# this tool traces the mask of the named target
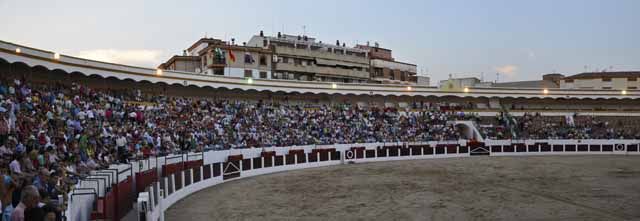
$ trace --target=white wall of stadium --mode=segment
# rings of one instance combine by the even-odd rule
[[[476,147],[464,140],[459,141],[412,143],[383,143],[320,145],[229,150],[200,153],[194,153],[186,155],[186,161],[203,160],[203,166],[194,169],[184,170],[166,177],[162,177],[162,182],[155,182],[139,195],[138,201],[147,204],[146,220],[164,220],[164,212],[178,201],[200,190],[234,180],[260,175],[293,170],[353,163],[463,157],[470,157],[479,152],[486,153],[490,156],[521,156],[554,155],[640,155],[640,140],[487,140],[482,147]],[[92,209],[91,202],[96,199],[91,196],[76,196],[72,202],[67,213],[68,220],[87,220]],[[132,174],[156,168],[159,174],[161,165],[176,163],[185,160],[185,155],[178,155],[159,158],[155,158],[131,163]],[[266,158],[262,156],[263,152],[274,151],[276,156],[284,156],[292,150],[304,151],[306,159],[301,159],[295,156],[293,161],[288,163],[284,157],[281,165],[275,164],[275,157],[271,160],[272,166],[265,167]],[[230,166],[229,156],[242,155],[242,159],[260,159],[261,165],[255,165],[253,160],[247,169],[241,161],[236,167],[237,176],[232,178],[224,178],[227,169],[224,165]],[[334,149],[339,157],[332,157],[331,154],[323,161],[319,155],[316,162],[311,162],[313,157],[311,153],[315,150],[326,150]],[[94,183],[81,183],[78,187],[89,188],[96,188]],[[433,151],[426,151],[427,148],[415,148],[431,146]],[[214,171],[214,164],[219,164],[218,171]],[[437,146],[451,146],[438,150]],[[114,165],[113,167],[125,167],[128,165]],[[125,178],[119,177],[119,181]],[[180,186],[175,185],[180,182]]]
[[[314,82],[283,80],[275,80],[257,79],[254,72],[254,78],[251,82],[240,76],[215,76],[165,70],[160,72],[155,69],[116,64],[78,58],[6,42],[0,40],[0,62],[15,63],[21,63],[31,67],[41,66],[49,70],[60,70],[67,73],[80,73],[86,76],[98,76],[104,78],[112,77],[122,80],[130,79],[136,82],[147,81],[153,83],[165,83],[169,85],[177,85],[232,89],[294,93],[299,93],[353,95],[409,96],[429,96],[442,97],[447,96],[477,98],[539,98],[562,99],[572,98],[579,99],[640,99],[640,90],[617,91],[613,90],[581,90],[549,89],[544,92],[540,89],[526,88],[471,88],[467,91],[459,90],[443,90],[436,87],[414,85],[409,88],[404,85],[380,84],[336,84],[324,82]]]

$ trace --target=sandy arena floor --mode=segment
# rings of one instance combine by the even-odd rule
[[[178,202],[166,212],[166,220],[392,220],[640,220],[640,157],[624,156],[598,156],[572,157],[476,157],[470,158],[405,161],[344,165],[294,171],[243,179],[208,188]]]

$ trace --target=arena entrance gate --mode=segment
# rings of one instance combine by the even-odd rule
[[[243,155],[230,155],[232,156],[228,156],[228,161],[223,163],[223,180],[235,178],[240,177],[241,173],[241,164],[243,159]]]
[[[490,155],[490,151],[488,146],[487,148],[484,143],[483,143],[471,141],[467,144],[470,150],[470,152],[469,152],[471,156],[488,156]]]

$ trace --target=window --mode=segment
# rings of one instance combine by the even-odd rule
[[[244,77],[252,77],[252,70],[245,70],[244,73]]]
[[[632,77],[628,78],[628,81],[637,81],[637,78],[635,77]]]
[[[637,90],[637,87],[633,86],[628,87],[629,90]]]
[[[261,71],[260,74],[260,78],[267,78],[267,72]]]
[[[265,38],[263,41],[263,47],[267,47],[268,43],[268,42]]]
[[[296,58],[294,58],[294,64],[297,65],[302,65],[302,59]]]
[[[603,80],[601,81],[606,82],[611,82],[611,78],[610,77],[606,77],[601,79]]]
[[[282,62],[284,63],[288,63],[289,60],[288,57],[282,57]]]
[[[275,79],[293,79],[294,74],[290,73],[272,73],[272,78]]]
[[[377,77],[383,77],[383,69],[381,68],[375,68],[374,71],[374,76]]]
[[[246,53],[244,57],[244,62],[248,64],[252,64],[256,61],[254,60],[252,55],[248,53]]]
[[[575,81],[572,79],[568,79],[564,81],[566,82],[564,83],[572,83]]]
[[[214,75],[224,75],[224,69],[220,69],[222,68],[218,69],[214,69]]]
[[[267,65],[266,56],[262,55],[261,55],[259,59],[260,66],[261,65],[265,66]]]
[[[613,88],[611,87],[602,87],[602,89],[607,90],[609,90]]]

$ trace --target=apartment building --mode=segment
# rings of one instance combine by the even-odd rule
[[[252,37],[248,43],[248,47],[255,47],[273,51],[273,70],[271,78],[276,79],[311,81],[321,81],[351,83],[364,83],[369,81],[369,64],[368,51],[363,49],[349,47],[344,43],[336,40],[336,44],[329,44],[318,41],[314,38],[306,36],[297,36],[278,33],[277,36],[266,36],[261,32],[260,34]]]
[[[627,71],[623,72],[592,72],[582,73],[566,77],[560,80],[560,88],[567,89],[595,89],[628,90],[637,90],[640,86],[639,80],[640,78],[640,71]]]
[[[376,42],[376,46],[360,45],[351,48],[345,43],[338,40],[334,43],[325,43],[312,37],[300,35],[290,35],[279,33],[275,36],[265,36],[262,31],[257,35],[253,36],[249,41],[239,44],[233,39],[229,42],[213,38],[201,38],[184,51],[182,55],[173,56],[166,62],[161,64],[158,68],[162,69],[212,75],[235,77],[250,77],[258,79],[273,79],[353,83],[415,84],[419,82],[425,85],[429,85],[429,78],[425,76],[421,80],[417,75],[417,65],[394,60],[391,49],[381,48]]]
[[[370,82],[374,83],[397,84],[414,84],[418,83],[417,69],[417,65],[403,62],[396,61],[392,54],[392,50],[380,47],[378,43],[376,43],[371,47],[368,42],[366,45],[357,45],[356,48],[368,51],[370,62]],[[424,84],[423,80],[420,81]]]
[[[208,75],[214,75],[234,77],[245,77],[271,79],[272,63],[272,58],[273,54],[271,50],[259,47],[248,47],[245,42],[241,45],[237,45],[235,40],[228,42],[212,38],[202,38],[184,51],[182,56],[174,56],[158,67],[162,69],[191,72]]]

